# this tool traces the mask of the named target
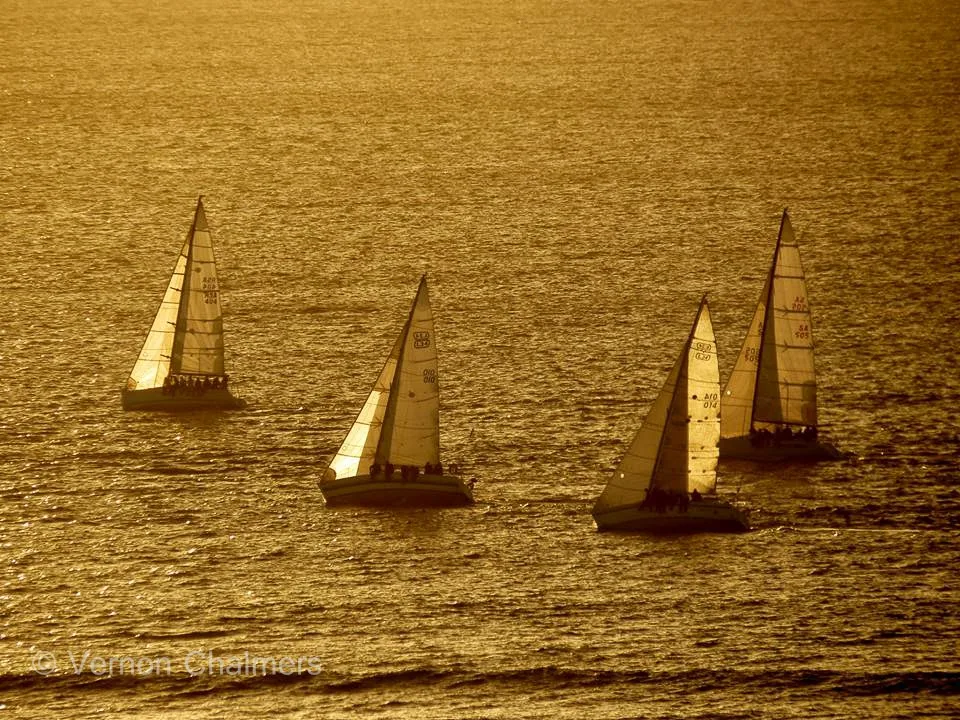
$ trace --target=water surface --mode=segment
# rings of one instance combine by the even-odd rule
[[[86,2],[12,2],[0,16],[0,272],[5,310],[0,349],[0,561],[0,702],[11,717],[231,717],[248,712],[293,717],[948,717],[956,708],[958,683],[958,354],[950,339],[960,287],[957,18],[952,4],[927,0],[900,2],[482,2]],[[825,432],[852,455],[842,463],[774,468],[724,463],[719,490],[751,505],[757,530],[747,535],[667,538],[597,534],[588,511],[664,380],[704,292],[709,292],[724,376],[730,369],[763,282],[783,208],[789,206],[807,271]],[[423,272],[428,272],[440,339],[444,457],[478,480],[476,507],[439,512],[327,511],[314,484],[376,378]],[[231,376],[251,407],[241,413],[176,415],[123,413],[118,395],[154,314],[201,192],[217,246]],[[185,672],[191,657],[313,657],[323,670],[267,676]],[[89,657],[171,658],[172,673],[74,672],[72,659]],[[38,653],[53,653],[56,673],[35,673]]]

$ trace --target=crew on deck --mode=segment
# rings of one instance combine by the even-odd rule
[[[687,512],[690,502],[700,502],[704,497],[696,488],[689,494],[675,490],[666,490],[656,487],[648,487],[645,492],[645,499],[638,505],[642,509],[647,509],[662,513],[675,508],[680,512]]]
[[[173,396],[182,395],[197,397],[203,395],[209,390],[226,390],[228,386],[229,375],[213,375],[167,375],[163,381],[162,392]]]
[[[658,487],[648,487],[645,493],[645,497],[638,507],[653,510],[660,513],[676,508],[681,512],[686,512],[691,498],[686,493],[675,490],[665,490]],[[699,492],[695,499],[700,499]]]
[[[389,480],[394,479],[394,471],[399,469],[400,481],[411,481],[415,480],[420,476],[421,472],[425,475],[437,475],[442,476],[444,471],[442,463],[426,463],[422,470],[419,466],[407,465],[399,466],[399,468],[388,462],[383,466],[376,462],[369,466],[369,476],[373,479],[379,479],[382,473],[384,479]],[[451,468],[451,472],[455,474],[459,472],[458,466],[454,465]]]
[[[807,426],[794,430],[790,425],[777,426],[773,431],[765,428],[750,430],[750,443],[755,447],[778,447],[785,442],[798,441],[806,443],[813,443],[817,440],[818,430],[816,426]]]

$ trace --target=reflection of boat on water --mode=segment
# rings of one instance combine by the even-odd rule
[[[784,210],[773,260],[752,321],[733,369],[723,392],[720,450],[721,457],[765,461],[839,459],[841,454],[835,447],[820,438],[817,416],[817,387],[814,363],[814,348],[811,316],[798,245],[787,211]]]
[[[707,301],[704,297],[685,344],[658,396],[616,470],[594,506],[592,513],[599,530],[616,530],[662,532],[741,532],[750,529],[746,511],[716,496],[720,398],[719,371],[714,334]]]
[[[197,202],[194,219],[155,318],[125,387],[121,392],[122,406],[129,410],[165,410],[230,409],[243,407],[246,403],[232,395],[228,387],[229,377],[225,372],[223,330],[218,281],[211,233],[206,220],[201,196]]]
[[[355,421],[319,483],[327,505],[418,506],[453,506],[473,503],[472,486],[465,482],[455,465],[444,470],[440,457],[438,356],[435,341],[434,323],[425,276],[423,276],[407,320],[375,384]]]

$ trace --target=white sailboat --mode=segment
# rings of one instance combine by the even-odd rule
[[[714,333],[707,300],[704,296],[689,335],[658,396],[616,470],[593,507],[592,514],[599,530],[618,530],[660,532],[741,532],[749,530],[748,514],[742,508],[720,499],[716,495],[718,452],[720,399],[719,371]]]
[[[337,452],[331,460],[319,485],[327,505],[408,506],[412,507],[465,505],[473,502],[472,486],[464,482],[455,465],[444,471],[440,456],[438,360],[433,319],[425,274],[421,279],[409,316],[361,410]]]
[[[206,219],[201,195],[197,202],[194,218],[153,323],[121,395],[122,407],[129,410],[156,410],[225,409],[242,407],[245,403],[232,395],[228,387],[229,377],[224,370],[224,349],[222,315],[212,236]]]
[[[841,455],[833,445],[820,440],[817,416],[817,387],[814,360],[814,347],[811,315],[797,240],[786,209],[783,213],[775,253],[753,318],[734,367],[723,391],[720,456],[762,461],[838,459]]]

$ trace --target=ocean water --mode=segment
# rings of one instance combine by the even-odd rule
[[[170,0],[5,0],[0,18],[0,290],[5,310],[0,336],[0,710],[8,717],[795,718],[952,718],[960,706],[960,469],[960,354],[954,341],[960,283],[960,22],[954,4],[935,0],[490,1]],[[784,207],[789,207],[809,279],[824,433],[850,454],[843,462],[775,467],[722,463],[718,490],[751,506],[756,529],[747,535],[665,538],[597,533],[588,512],[667,374],[704,292],[708,292],[726,376],[760,291]],[[443,454],[477,480],[475,507],[442,511],[327,510],[315,484],[376,377],[424,271],[430,277],[441,361]],[[230,374],[250,407],[244,412],[178,415],[122,412],[118,397],[162,294],[199,194],[203,194],[220,261]]]

